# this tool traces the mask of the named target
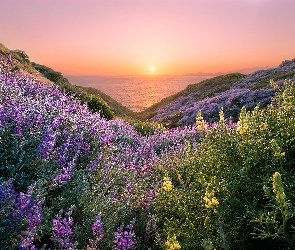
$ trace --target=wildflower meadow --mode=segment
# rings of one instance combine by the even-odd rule
[[[42,82],[33,76],[9,69],[9,61],[1,61],[0,73],[0,249],[150,249],[295,249],[295,170],[295,83],[287,79],[282,86],[271,81],[275,94],[270,104],[263,108],[257,105],[251,112],[242,107],[237,124],[225,119],[223,109],[219,109],[219,122],[209,123],[204,120],[200,110],[196,115],[196,121],[193,125],[169,129],[153,124],[139,127],[118,118],[107,120],[98,113],[91,112],[87,106],[55,85]]]

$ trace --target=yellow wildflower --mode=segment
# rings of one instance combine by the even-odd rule
[[[212,205],[218,205],[219,203],[217,199],[215,198],[217,197],[213,197],[211,201],[212,203]]]
[[[207,127],[203,119],[201,112],[201,110],[199,110],[197,114],[196,121],[197,129],[200,130],[205,130]]]
[[[163,179],[164,180],[163,183],[163,189],[166,191],[170,191],[174,188],[173,187],[172,183],[169,178],[165,176]]]
[[[212,207],[214,209],[214,213],[216,211],[215,206],[216,206],[220,203],[219,202],[215,196],[214,197],[214,192],[209,190],[209,186],[208,188],[207,186],[205,196],[204,195],[203,199],[205,202],[205,206],[208,210],[209,209]]]
[[[261,122],[259,126],[260,130],[263,131],[267,129],[268,125],[267,123],[263,122]]]
[[[242,135],[246,133],[248,129],[248,126],[245,124],[241,124],[239,121],[238,124],[239,125],[237,129],[238,132]]]
[[[282,181],[281,176],[279,172],[275,172],[273,176],[273,191],[276,197],[277,202],[280,204],[284,203],[285,201],[286,195],[285,195]]]
[[[248,125],[246,123],[246,108],[244,107],[243,106],[240,113],[240,117],[239,118],[237,131],[242,135],[246,133],[248,130]]]
[[[181,249],[181,247],[179,243],[176,238],[175,233],[171,238],[168,234],[167,241],[166,240],[165,245],[168,247],[165,249],[169,250],[172,250]]]

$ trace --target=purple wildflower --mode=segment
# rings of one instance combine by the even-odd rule
[[[133,230],[133,226],[135,222],[135,219],[132,220],[130,224],[126,227],[126,230],[123,230],[123,225],[119,228],[117,229],[119,230],[114,233],[115,240],[113,241],[114,245],[113,249],[116,250],[122,250],[133,249],[137,246],[136,245],[134,241],[136,236],[134,231]]]
[[[10,54],[7,56],[7,60],[6,60],[9,65],[12,61],[12,58]]]
[[[1,214],[5,217],[3,221],[8,228],[14,232],[19,232],[18,237],[14,240],[14,244],[22,249],[28,249],[34,247],[33,242],[35,237],[38,233],[37,227],[41,221],[42,201],[32,198],[32,193],[33,189],[29,186],[27,194],[22,192],[18,193],[14,190],[11,182],[8,181],[1,184],[0,187],[0,194]]]
[[[62,217],[62,210],[56,215],[55,219],[52,220],[52,237],[53,241],[57,243],[59,247],[63,248],[64,249],[72,249],[75,245],[71,242],[70,238],[74,233],[71,226],[73,225],[73,220],[71,216],[74,206],[71,206],[71,207],[67,213],[66,212],[66,217]]]
[[[103,228],[104,224],[101,220],[101,213],[99,213],[96,217],[96,219],[92,225],[92,233],[94,237],[94,239],[89,239],[89,245],[87,249],[93,249],[93,250],[97,249],[97,245],[100,240],[104,237]]]
[[[53,179],[53,185],[56,186],[60,187],[68,183],[66,182],[72,177],[71,174],[73,170],[73,166],[68,166],[70,167],[63,167],[59,174]]]

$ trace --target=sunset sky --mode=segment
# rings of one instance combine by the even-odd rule
[[[184,74],[194,72],[226,72],[255,67],[270,67],[279,65],[283,60],[295,58],[295,0],[289,0],[0,0],[0,42],[10,49],[19,49],[25,51],[29,56],[31,61],[46,65],[66,75],[146,75],[150,74],[169,75]]]

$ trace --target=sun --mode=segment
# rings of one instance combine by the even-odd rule
[[[150,68],[151,73],[152,72],[156,69],[152,66],[151,68]]]

